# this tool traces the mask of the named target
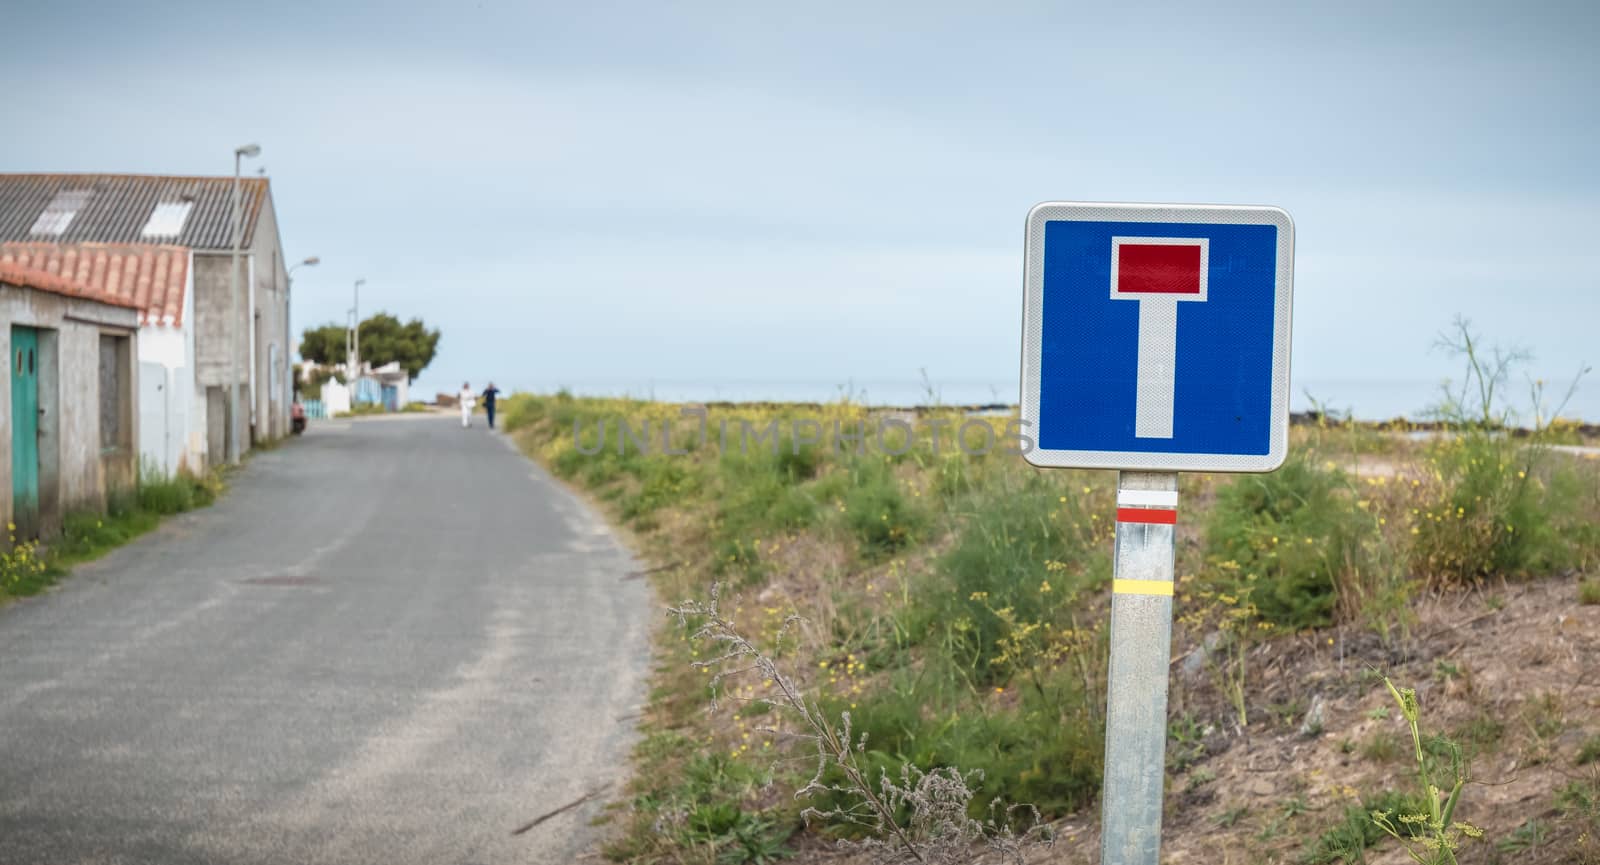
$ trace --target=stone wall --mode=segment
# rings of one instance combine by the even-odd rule
[[[11,521],[13,497],[11,391],[14,376],[11,332],[13,324],[40,329],[37,358],[40,418],[40,506],[43,535],[58,532],[62,515],[75,510],[104,509],[108,496],[133,491],[137,480],[138,460],[137,315],[135,310],[8,285],[0,285],[0,355],[4,375],[0,379],[0,510],[0,522]],[[120,354],[115,376],[121,395],[103,400],[101,370],[102,336],[115,337],[111,350]],[[102,438],[102,405],[120,412],[116,441],[106,446]]]

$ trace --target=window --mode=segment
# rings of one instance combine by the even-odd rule
[[[99,400],[101,443],[102,451],[118,450],[130,446],[128,439],[131,423],[129,408],[130,398],[128,391],[131,380],[129,366],[128,337],[102,334],[100,338],[99,371]]]
[[[35,236],[58,237],[63,235],[77,214],[87,202],[92,191],[85,189],[78,190],[65,190],[58,192],[35,221],[29,233]]]
[[[147,239],[158,238],[174,239],[180,234],[193,207],[193,201],[159,202],[154,208],[141,233],[142,237]]]

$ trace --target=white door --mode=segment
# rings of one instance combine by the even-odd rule
[[[140,391],[139,404],[140,421],[139,430],[141,471],[147,467],[159,471],[163,477],[170,476],[174,468],[171,462],[171,431],[169,425],[170,385],[165,366],[157,363],[139,363],[139,380]]]

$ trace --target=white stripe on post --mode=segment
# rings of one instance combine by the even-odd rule
[[[1174,490],[1150,490],[1120,489],[1117,496],[1117,505],[1122,506],[1176,508],[1178,504],[1178,492]]]

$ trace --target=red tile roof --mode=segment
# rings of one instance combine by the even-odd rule
[[[0,284],[18,286],[63,295],[82,298],[120,307],[137,308],[131,299],[84,287],[51,273],[21,266],[13,262],[0,260]]]
[[[189,275],[190,249],[178,246],[143,244],[98,244],[0,243],[0,266],[10,265],[60,278],[82,292],[81,296],[115,298],[141,311],[141,323],[181,326]]]

